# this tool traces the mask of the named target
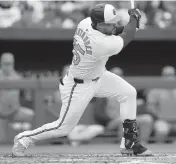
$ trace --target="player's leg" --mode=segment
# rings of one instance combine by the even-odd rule
[[[106,71],[102,76],[100,80],[100,87],[95,96],[98,97],[102,97],[113,98],[120,102],[120,110],[121,120],[123,121],[127,119],[133,120],[136,119],[136,98],[137,94],[136,89],[123,79],[120,77],[108,71]]]
[[[62,105],[59,119],[51,123],[46,124],[34,130],[30,131],[25,131],[21,133],[15,137],[15,144],[13,150],[12,149],[14,155],[21,156],[19,155],[24,156],[24,154],[21,150],[21,146],[17,146],[20,144],[24,147],[26,148],[35,142],[46,139],[60,137],[65,136],[75,127],[83,113],[86,107],[94,95],[94,90],[95,84],[93,83],[81,84],[75,83],[72,81],[68,80],[64,80],[64,85],[60,84],[61,100],[62,98]],[[20,147],[20,153],[17,152],[19,147]]]
[[[121,145],[120,146],[123,154],[136,154],[151,155],[151,152],[149,151],[144,147],[140,145],[138,138],[138,133],[136,119],[136,98],[137,94],[136,89],[123,79],[120,77],[108,71],[106,71],[102,76],[100,80],[100,87],[97,93],[96,94],[97,97],[110,97],[115,99],[120,102],[120,114],[123,125],[124,137],[122,137]]]

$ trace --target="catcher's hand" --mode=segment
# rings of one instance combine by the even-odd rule
[[[136,18],[137,22],[137,28],[139,28],[141,16],[141,14],[139,10],[140,9],[133,8],[135,9],[129,9],[128,12],[130,16],[134,16]]]

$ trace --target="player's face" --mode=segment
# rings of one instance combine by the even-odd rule
[[[101,23],[97,25],[97,29],[101,32],[108,35],[112,35],[113,33],[114,30],[115,32],[117,25],[118,24],[109,24]]]

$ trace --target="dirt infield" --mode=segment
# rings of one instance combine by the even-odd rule
[[[119,145],[111,144],[102,145],[98,144],[97,145],[93,144],[95,145],[83,145],[79,147],[75,148],[73,148],[68,145],[61,145],[54,146],[50,145],[46,146],[36,146],[29,149],[27,153],[28,153],[27,157],[22,158],[12,157],[11,152],[11,147],[9,146],[0,146],[0,164],[57,164],[67,163],[70,164],[72,163],[77,164],[81,164],[85,163],[90,164],[96,163],[94,164],[102,164],[106,163],[111,164],[176,164],[176,144],[154,145],[148,145],[149,148],[154,152],[154,156],[150,157],[136,157],[134,156],[130,157],[126,157],[119,154]]]

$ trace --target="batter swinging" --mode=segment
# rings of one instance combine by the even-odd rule
[[[139,10],[135,9],[129,9],[130,21],[125,27],[119,26],[120,18],[116,13],[115,8],[109,4],[97,4],[92,10],[89,17],[81,21],[78,25],[74,36],[73,47],[73,60],[68,73],[65,77],[61,79],[60,88],[62,103],[61,113],[59,119],[51,123],[46,124],[32,131],[25,131],[17,135],[14,140],[14,146],[12,151],[15,156],[24,156],[26,148],[27,148],[32,144],[37,141],[55,137],[60,137],[65,136],[75,127],[88,104],[93,97],[112,97],[121,103],[121,118],[123,122],[124,135],[120,146],[122,154],[131,155],[133,154],[138,155],[152,155],[151,151],[141,145],[138,139],[138,133],[136,121],[136,89],[120,77],[106,70],[105,65],[110,56],[118,54],[135,36],[136,31],[139,27],[139,23],[141,16]]]

